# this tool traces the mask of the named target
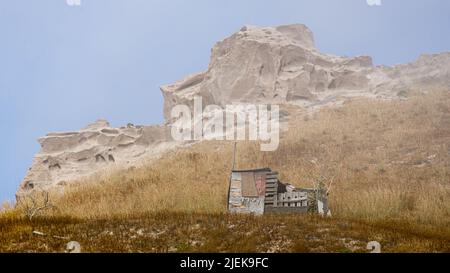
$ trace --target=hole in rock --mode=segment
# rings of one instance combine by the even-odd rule
[[[56,163],[57,164],[50,165],[49,168],[50,171],[56,170],[60,170],[61,168],[60,164]]]
[[[94,157],[96,158],[96,162],[106,162],[105,158],[101,155],[99,154],[98,154]]]
[[[115,157],[114,159],[113,155],[109,155],[108,158],[109,161],[111,162],[115,162]]]

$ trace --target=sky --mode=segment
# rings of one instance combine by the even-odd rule
[[[163,122],[163,98],[158,86],[170,83],[207,68],[211,48],[217,42],[239,30],[244,25],[270,26],[294,23],[305,23],[314,33],[317,47],[323,52],[344,56],[371,55],[376,64],[392,65],[414,61],[420,54],[450,51],[450,0],[382,0],[380,5],[368,5],[367,0],[192,0],[81,0],[81,5],[68,5],[67,0],[0,0],[0,170],[0,202],[14,200],[15,191],[31,165],[33,157],[40,149],[37,139],[49,132],[77,130],[100,118],[105,118],[115,127],[129,123],[150,125]],[[375,3],[381,0],[369,0]]]

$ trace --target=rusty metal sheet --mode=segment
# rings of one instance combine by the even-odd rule
[[[260,173],[255,173],[255,182],[258,195],[258,196],[263,197],[265,196],[266,190],[266,173],[258,172]]]

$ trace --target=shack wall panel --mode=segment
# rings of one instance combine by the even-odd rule
[[[230,184],[230,193],[228,203],[228,208],[230,212],[238,212],[237,210],[243,205],[242,203],[242,199],[241,178],[241,174],[239,173],[232,173],[232,178]]]
[[[259,196],[258,193],[256,186],[254,173],[250,172],[246,173],[241,173],[242,180],[241,178],[242,186],[242,196],[245,197],[257,197]]]
[[[229,211],[232,213],[241,213],[262,215],[264,212],[264,197],[258,196],[258,192],[255,183],[254,174],[249,172],[250,173],[233,173],[232,178],[230,182],[230,195],[228,205]],[[254,197],[243,197],[243,187],[247,186],[249,185],[245,185],[244,180],[252,182],[253,188],[251,193],[257,195]]]

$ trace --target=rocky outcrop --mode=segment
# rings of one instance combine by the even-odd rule
[[[314,101],[321,100],[327,90],[358,90],[367,89],[369,80],[366,76],[373,67],[371,57],[344,58],[322,54],[316,50],[312,33],[305,25],[294,25],[262,28],[249,26],[243,27],[239,32],[220,42],[213,48],[210,64],[207,71],[189,77],[174,84],[161,87],[165,100],[165,115],[168,120],[173,104],[190,104],[193,97],[199,94],[208,104],[226,105],[237,101],[241,102],[262,103],[286,103],[298,101]]]
[[[177,104],[193,105],[194,96],[201,96],[205,105],[213,104],[221,106],[236,103],[248,103],[283,104],[306,107],[314,107],[336,102],[356,96],[395,98],[410,90],[442,88],[450,89],[450,53],[421,56],[417,61],[409,64],[390,67],[373,65],[371,58],[367,56],[351,57],[341,57],[320,53],[315,46],[313,34],[305,25],[297,24],[277,27],[260,27],[246,26],[232,36],[217,43],[212,50],[211,59],[207,71],[195,74],[175,83],[161,87],[164,98],[164,113],[167,124],[159,126],[136,126],[130,125],[120,128],[111,128],[106,121],[99,121],[79,131],[60,133],[53,133],[39,139],[42,149],[34,159],[33,164],[19,189],[18,194],[23,194],[36,187],[48,187],[63,186],[68,182],[113,166],[131,166],[178,145],[170,138],[171,110]]]
[[[350,58],[334,56],[322,53],[315,48],[313,34],[305,25],[294,25],[274,27],[244,27],[237,33],[216,44],[212,51],[210,63],[207,71],[193,75],[173,84],[161,87],[165,100],[165,117],[169,120],[172,107],[177,104],[192,104],[193,97],[200,96],[209,104],[225,105],[236,102],[298,104],[306,107],[355,96],[384,97],[395,97],[400,92],[412,89],[445,88],[450,87],[449,79],[450,53],[422,56],[414,63],[392,67],[374,66],[370,56],[362,56]]]
[[[412,63],[403,65],[399,65],[392,67],[381,66],[376,68],[369,76],[370,81],[369,84],[371,88],[370,91],[374,93],[390,95],[412,90],[450,89],[450,52],[446,53],[427,55],[421,55],[418,60]]]
[[[64,186],[69,182],[94,173],[99,170],[120,166],[125,167],[135,166],[146,157],[153,156],[170,147],[170,133],[167,126],[135,126],[129,123],[126,127],[116,128],[111,128],[108,122],[104,120],[100,120],[79,131],[59,133],[51,133],[39,139],[41,150],[35,157],[32,165],[22,183],[17,194],[21,195],[37,187],[41,189],[58,186]]]

